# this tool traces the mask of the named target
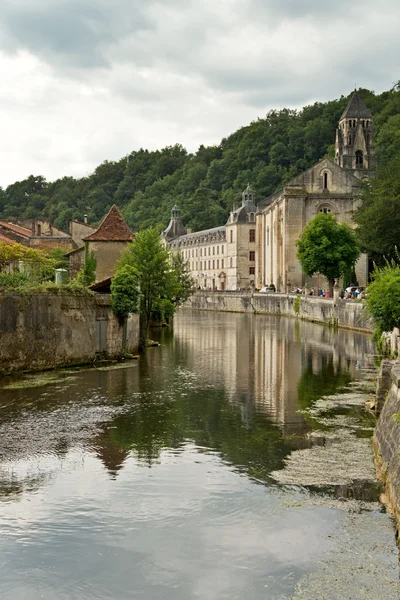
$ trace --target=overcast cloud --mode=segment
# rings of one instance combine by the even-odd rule
[[[140,147],[153,149],[180,142],[193,152],[201,144],[213,144],[272,108],[299,107],[317,100],[329,100],[350,92],[356,84],[379,92],[389,88],[399,79],[400,38],[399,34],[400,8],[399,0],[326,2],[318,0],[43,0],[3,0],[0,21],[0,125],[2,134],[0,185],[6,185],[31,174],[42,174],[50,180],[63,175],[85,176],[100,162],[119,158]]]

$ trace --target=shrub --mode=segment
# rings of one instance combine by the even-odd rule
[[[166,323],[168,324],[175,313],[175,306],[170,300],[166,299],[160,299],[156,301],[156,302],[152,310],[151,317],[151,322],[154,324],[162,324]]]
[[[19,290],[30,286],[31,282],[30,278],[26,274],[19,272],[14,272],[12,273],[0,273],[0,290],[5,291],[10,291]]]
[[[367,292],[366,303],[368,311],[372,318],[378,335],[385,331],[390,331],[400,326],[400,266],[393,261],[387,264],[382,268],[376,267],[372,275],[372,282],[368,287]]]
[[[115,314],[121,319],[125,318],[131,313],[139,312],[139,303],[140,295],[137,275],[135,270],[131,265],[126,265],[118,269],[112,280],[111,286],[112,302],[112,308]]]

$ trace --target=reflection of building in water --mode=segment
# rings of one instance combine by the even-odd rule
[[[118,446],[113,440],[111,436],[112,430],[107,429],[97,437],[91,444],[98,457],[102,462],[108,471],[111,479],[116,479],[119,471],[123,468],[125,461],[129,455],[128,451]]]
[[[354,362],[364,355],[372,354],[374,349],[373,343],[368,336],[348,331],[334,332],[324,327],[291,319],[258,315],[208,312],[204,313],[184,310],[177,317],[174,329],[176,342],[187,348],[187,366],[200,362],[208,376],[205,382],[224,387],[229,398],[234,402],[243,401],[242,414],[245,421],[250,410],[249,401],[255,410],[263,413],[279,425],[286,435],[308,427],[299,409],[306,407],[300,403],[310,402],[325,394],[333,393],[337,387],[355,374]],[[327,381],[324,389],[324,377]]]

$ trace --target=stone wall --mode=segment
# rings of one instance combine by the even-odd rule
[[[68,364],[93,361],[96,356],[96,330],[101,319],[105,332],[105,341],[104,353],[111,358],[119,356],[122,352],[123,328],[111,310],[109,297],[105,296],[94,297],[44,294],[5,294],[0,296],[0,373],[4,374],[22,370],[40,370]],[[137,352],[139,335],[139,317],[133,314],[127,321],[126,352]]]
[[[314,322],[339,326],[364,331],[372,331],[372,325],[365,316],[362,303],[343,300],[337,300],[306,296],[297,297],[293,294],[266,294],[256,293],[252,294],[235,292],[207,292],[199,291],[190,298],[185,306],[189,308],[230,312],[254,312],[262,314],[278,315],[296,317]]]
[[[400,528],[400,455],[399,451],[400,447],[400,362],[396,361],[392,366],[390,374],[391,386],[387,395],[374,433],[373,442],[377,467],[378,478],[384,483],[385,487],[387,504],[389,508],[396,520],[398,528]]]

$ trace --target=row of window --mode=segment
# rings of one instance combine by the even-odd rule
[[[357,123],[357,121],[355,120],[349,120],[348,122],[348,126],[351,127],[355,128]],[[369,126],[369,120],[362,120],[362,126],[368,128]]]
[[[256,230],[254,229],[250,229],[249,232],[249,242],[254,244],[256,235]],[[233,243],[234,241],[233,230],[231,230],[230,233],[230,243]]]
[[[195,271],[199,270],[207,270],[207,262],[208,264],[208,269],[219,269],[220,265],[220,259],[214,260],[202,261],[190,261],[190,267],[191,271]],[[255,251],[249,251],[249,261],[254,262],[255,260]],[[229,265],[231,269],[233,266],[233,257],[230,257]],[[224,259],[221,259],[221,268],[224,269],[225,262]],[[254,269],[254,267],[250,267],[250,269]],[[254,274],[253,272],[249,274]]]
[[[224,246],[223,245],[219,246],[209,246],[208,248],[192,249],[184,250],[182,251],[184,259],[198,257],[215,255],[224,254]]]
[[[210,246],[207,248],[193,249],[195,248],[190,249],[182,250],[183,256],[186,259],[197,257],[209,256],[214,255],[224,254],[224,245]],[[256,237],[256,229],[249,229],[249,243],[255,243]],[[233,232],[231,229],[230,234],[230,243],[233,243],[234,239]]]

